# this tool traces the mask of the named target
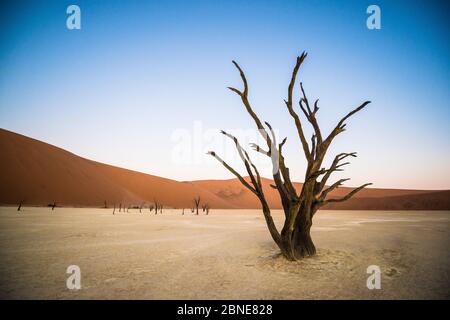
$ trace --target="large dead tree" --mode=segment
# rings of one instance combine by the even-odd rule
[[[330,193],[348,179],[341,179],[331,185],[327,184],[332,172],[342,171],[342,167],[349,163],[342,161],[350,157],[357,157],[355,152],[337,154],[330,167],[323,168],[322,163],[328,149],[334,138],[345,130],[347,119],[368,105],[371,101],[366,101],[342,118],[328,136],[323,136],[318,123],[316,116],[319,109],[317,100],[311,105],[300,81],[300,92],[299,107],[312,127],[313,133],[310,146],[307,140],[299,116],[293,106],[293,97],[297,74],[307,54],[303,52],[297,59],[292,74],[288,88],[287,100],[283,101],[295,124],[302,148],[307,161],[307,166],[303,185],[301,191],[297,191],[291,181],[289,169],[286,165],[282,152],[282,148],[286,142],[286,138],[278,144],[272,126],[267,122],[263,124],[253,109],[248,98],[249,89],[247,80],[243,71],[237,63],[233,61],[240,74],[244,87],[242,91],[232,87],[228,88],[240,97],[246,110],[256,125],[266,144],[266,149],[251,143],[253,149],[271,158],[273,167],[274,188],[278,191],[286,220],[280,233],[273,220],[269,206],[265,197],[259,171],[251,160],[248,153],[241,145],[236,137],[224,131],[220,132],[234,141],[238,153],[244,163],[249,179],[244,179],[238,172],[225,162],[213,151],[208,152],[226,167],[232,173],[239,179],[242,184],[254,194],[260,201],[267,226],[273,239],[285,257],[290,260],[296,260],[316,254],[316,249],[310,235],[312,220],[317,210],[328,203],[345,201],[371,183],[362,185],[342,197],[336,198],[327,197]]]

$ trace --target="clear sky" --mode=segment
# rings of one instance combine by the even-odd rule
[[[218,133],[218,129],[229,129],[247,140],[253,125],[236,96],[225,88],[231,85],[241,88],[241,81],[230,60],[236,59],[246,72],[250,86],[250,97],[255,110],[263,119],[271,122],[281,137],[288,136],[285,158],[295,180],[303,180],[305,164],[294,126],[283,104],[296,55],[305,50],[309,54],[299,74],[311,101],[320,97],[319,121],[326,132],[347,112],[365,100],[371,100],[372,104],[349,121],[348,130],[338,137],[329,155],[345,151],[358,151],[359,155],[345,171],[350,186],[372,181],[375,187],[450,189],[450,121],[449,4],[429,1],[105,1],[70,1],[0,2],[0,127],[48,142],[90,159],[178,180],[217,179],[232,177],[222,166],[203,153],[213,147],[244,173],[232,149],[224,149],[224,137]],[[81,7],[81,30],[68,30],[66,9],[71,3]],[[381,9],[381,30],[368,30],[366,7],[376,3]],[[270,176],[270,168],[265,160],[257,158],[266,176]]]

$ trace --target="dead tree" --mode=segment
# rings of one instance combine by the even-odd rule
[[[122,203],[120,203],[119,208],[119,212],[121,212],[122,208]]]
[[[153,202],[155,205],[155,215],[158,214],[159,205],[161,205],[157,202],[159,201],[153,200]]]
[[[115,212],[116,206],[114,203],[113,210],[113,215],[115,215]]]
[[[182,211],[182,215],[184,215],[184,211],[185,209],[183,207]]]
[[[327,197],[330,193],[348,179],[342,179],[330,185],[327,184],[328,180],[333,172],[342,171],[342,167],[349,163],[341,161],[349,157],[357,157],[355,152],[337,154],[330,167],[323,168],[322,163],[328,149],[334,138],[345,130],[347,119],[368,105],[371,101],[366,101],[342,118],[332,130],[328,136],[323,136],[317,121],[316,115],[319,109],[317,99],[312,106],[306,96],[302,83],[300,81],[300,92],[299,107],[312,127],[311,145],[307,142],[300,117],[294,109],[293,102],[293,94],[298,71],[307,54],[304,52],[297,58],[288,87],[287,98],[284,102],[287,109],[295,124],[296,129],[307,164],[303,186],[300,192],[295,189],[290,177],[290,173],[283,156],[282,149],[286,142],[286,138],[277,144],[276,138],[271,126],[267,121],[264,125],[253,109],[248,98],[249,89],[245,74],[237,63],[233,61],[240,74],[244,87],[242,91],[232,87],[228,88],[239,96],[247,112],[253,120],[267,147],[263,148],[256,144],[252,144],[253,149],[271,158],[273,167],[272,171],[274,183],[273,187],[278,191],[286,220],[280,233],[272,218],[269,206],[265,197],[259,172],[251,160],[246,150],[241,146],[236,137],[223,131],[221,133],[233,140],[238,153],[244,164],[249,177],[247,180],[225,162],[213,151],[208,152],[225,166],[237,179],[259,199],[268,229],[273,239],[285,257],[290,260],[296,260],[316,254],[316,249],[311,238],[310,233],[313,218],[318,209],[329,203],[346,201],[370,183],[362,185],[342,197]]]
[[[24,201],[22,199],[22,202],[21,200],[17,209],[17,211],[21,211],[21,208]]]
[[[202,206],[202,211],[207,213],[206,214],[207,216],[209,213],[209,203],[208,205],[207,203]]]
[[[195,207],[196,211],[196,215],[200,214],[199,213],[200,197],[200,196],[197,197],[193,199],[193,200]]]
[[[53,211],[56,206],[56,202],[54,202],[51,206],[51,210]]]
[[[153,204],[152,206],[151,204],[149,207],[150,214],[154,208]]]
[[[142,209],[144,205],[144,203],[142,203],[139,207],[139,212],[142,213]]]
[[[163,204],[160,204],[159,208],[160,210],[160,214],[162,214],[163,210]]]

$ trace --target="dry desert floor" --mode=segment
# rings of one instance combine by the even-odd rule
[[[275,299],[450,299],[450,212],[324,211],[317,213],[312,231],[318,252],[317,256],[298,262],[289,262],[281,257],[266,228],[262,213],[257,210],[212,210],[209,215],[192,215],[189,209],[183,217],[180,210],[164,210],[162,215],[153,215],[147,211],[132,210],[112,215],[112,209],[105,209],[37,208],[24,207],[19,214],[13,207],[0,207],[0,298],[5,299]],[[69,290],[66,286],[68,265],[78,265],[81,270],[81,290]],[[378,265],[381,270],[381,290],[369,290],[366,285],[369,265]],[[272,213],[280,226],[283,216],[279,210]]]

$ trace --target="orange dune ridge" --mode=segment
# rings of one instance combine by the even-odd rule
[[[211,208],[237,209],[242,208],[260,208],[259,200],[236,179],[224,180],[204,180],[188,182],[181,182],[108,165],[83,158],[62,149],[40,141],[2,129],[0,130],[0,205],[17,204],[24,200],[24,205],[45,205],[55,202],[61,206],[102,207],[105,201],[109,207],[121,204],[125,206],[148,204],[158,201],[166,207],[177,208],[192,208],[194,197],[201,196],[201,203],[208,203]],[[367,210],[450,210],[450,190],[439,191],[384,189],[369,188],[363,190],[348,201],[334,204],[326,209]],[[273,208],[281,208],[278,192],[269,186],[274,182],[269,179],[263,179],[264,189],[269,205]],[[352,188],[341,187],[329,195],[332,197],[339,196],[348,192]],[[296,183],[297,190],[301,190],[301,183]]]

